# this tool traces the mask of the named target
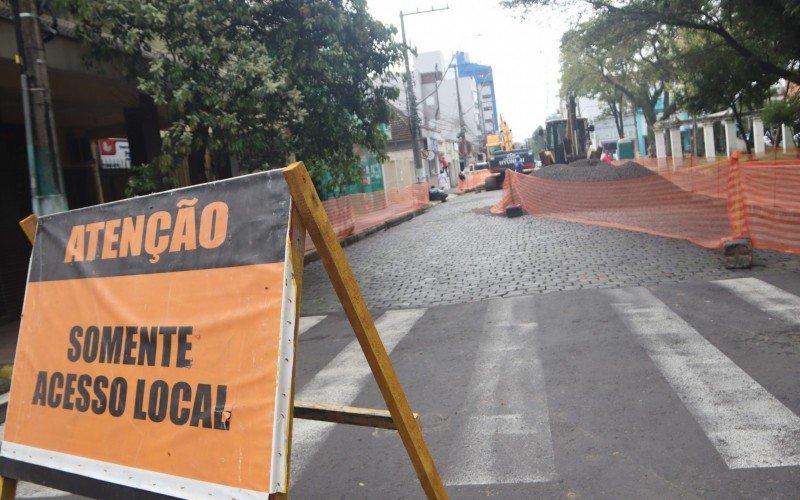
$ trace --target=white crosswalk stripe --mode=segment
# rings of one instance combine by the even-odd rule
[[[371,372],[360,346],[354,338],[350,343],[303,387],[296,396],[296,400],[344,405],[352,405],[354,401],[371,377]],[[294,479],[298,478],[308,460],[316,449],[323,443],[336,424],[296,419],[293,425],[292,448],[292,472]],[[375,323],[387,352],[390,353],[411,330],[416,323],[425,313],[425,309],[387,311]]]
[[[610,291],[613,306],[687,408],[692,414],[729,468],[736,469],[800,465],[800,418],[785,406],[666,305],[643,287]]]
[[[471,373],[462,382],[466,388],[463,407],[450,410],[465,417],[456,426],[425,432],[429,444],[452,443],[445,460],[440,450],[432,450],[443,459],[436,463],[447,487],[501,484],[530,484],[557,480],[568,472],[556,470],[553,435],[550,426],[550,411],[547,393],[539,344],[540,328],[531,312],[531,301],[503,299],[490,303],[481,329]],[[606,291],[614,310],[698,424],[729,469],[800,466],[800,418],[645,287]],[[373,377],[355,337],[297,393],[296,400],[352,406]],[[713,282],[771,317],[800,326],[800,297],[753,277]],[[292,440],[292,478],[297,481],[316,453],[323,447],[336,424],[295,419]],[[422,318],[427,309],[387,311],[375,323],[387,350],[390,354]],[[300,318],[299,334],[326,329],[328,314]],[[61,493],[21,483],[22,490],[33,496],[53,496]],[[578,372],[574,383],[591,384]],[[580,311],[569,314],[581,317]]]
[[[306,316],[300,318],[300,322],[298,335],[302,335],[325,319],[328,315],[320,315],[316,316]]]
[[[749,277],[745,278],[713,281],[715,284],[733,293],[743,300],[757,307],[766,313],[790,324],[800,325],[800,297],[797,296],[756,278]]]
[[[515,323],[512,301],[503,299],[492,303],[489,307],[483,329],[481,344],[477,351],[478,356],[468,387],[467,421],[453,441],[459,446],[460,452],[451,457],[444,475],[445,485],[515,484],[548,481],[555,478],[554,455],[543,372],[536,342],[536,323]]]

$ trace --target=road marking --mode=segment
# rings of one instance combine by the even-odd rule
[[[302,335],[303,334],[318,324],[328,316],[325,315],[318,316],[308,316],[300,318],[300,323],[298,335]]]
[[[612,306],[623,319],[665,378],[694,417],[729,468],[736,469],[800,465],[800,418],[785,406],[649,291],[643,288],[629,288],[607,292],[613,297]]]
[[[9,400],[10,395],[10,391],[0,395],[0,406],[7,404]]]
[[[714,281],[714,283],[734,293],[740,298],[765,312],[791,324],[800,324],[800,297],[797,296],[756,278],[749,277],[745,278]]]
[[[458,451],[449,458],[444,476],[445,483],[450,486],[467,485],[535,483],[556,478],[553,449],[544,377],[536,340],[537,323],[514,323],[513,300],[502,299],[490,302],[482,332],[481,344],[477,351],[476,363],[471,377],[464,412],[468,419],[453,442]]]
[[[356,339],[354,339],[303,387],[296,396],[296,400],[344,405],[352,405],[372,375],[361,348]],[[325,440],[336,424],[297,419],[293,423],[292,450],[292,476],[297,479],[315,451]],[[425,313],[425,309],[386,311],[375,323],[387,352],[391,353],[398,344],[411,330],[416,323]]]

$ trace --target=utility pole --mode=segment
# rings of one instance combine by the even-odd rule
[[[639,142],[639,137],[640,137],[638,121],[638,106],[634,104],[633,107],[634,134],[634,157],[638,159],[641,155],[640,153]]]
[[[482,143],[479,149],[485,148],[486,141],[485,118],[484,112],[483,93],[485,82],[481,82],[478,88],[478,99],[479,111],[480,127],[481,139]]]
[[[418,9],[414,12],[406,13],[400,11],[401,28],[406,77],[406,98],[412,144],[414,162],[417,181],[420,182],[425,179],[425,172],[423,167],[419,142],[419,119],[417,113],[417,105],[412,78],[408,53],[409,48],[406,40],[406,36],[404,24],[404,17],[418,14],[422,14],[449,9],[449,5],[443,8],[433,8],[423,11]]]
[[[460,140],[459,149],[459,160],[464,162],[464,166],[466,169],[467,163],[466,159],[467,153],[465,134],[466,130],[463,115],[460,93],[458,66],[457,64],[455,67],[455,81],[459,118],[460,129],[459,136]],[[462,150],[463,152],[463,159],[462,156]]]
[[[38,9],[34,0],[11,0],[12,9],[18,48],[17,61],[21,66],[21,80],[24,116],[33,210],[36,215],[43,215],[63,211],[68,209],[64,188],[64,182],[60,164],[44,46],[39,19]]]

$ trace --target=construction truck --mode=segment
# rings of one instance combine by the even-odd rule
[[[566,164],[581,159],[587,159],[590,145],[590,132],[594,132],[594,126],[588,123],[588,119],[577,116],[577,104],[574,92],[569,92],[567,99],[567,118],[552,118],[547,120],[545,129],[541,132],[545,135],[546,150],[539,154],[543,166],[555,163]]]
[[[500,134],[492,134],[487,136],[486,145],[486,153],[487,161],[489,161],[496,155],[503,152],[508,152],[513,150],[513,142],[511,129],[501,114]]]
[[[511,130],[507,123],[501,115],[500,134],[492,135],[487,136],[486,152],[489,169],[493,174],[485,179],[484,184],[484,190],[489,191],[502,188],[505,176],[505,170],[509,168],[514,168],[518,161],[522,162],[524,170],[529,170],[535,168],[535,160],[532,153],[525,149],[513,149],[513,139]]]

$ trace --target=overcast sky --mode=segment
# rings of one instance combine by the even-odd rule
[[[399,11],[411,12],[450,5],[448,10],[405,17],[406,34],[409,44],[420,52],[440,50],[447,62],[456,50],[468,52],[471,62],[492,65],[498,109],[512,128],[514,140],[520,142],[529,137],[538,125],[543,125],[546,117],[558,108],[558,49],[561,36],[568,26],[566,20],[554,13],[538,13],[523,20],[518,12],[502,8],[497,0],[446,0],[440,2],[429,0],[367,0],[373,17],[398,29],[397,40],[401,41]]]

